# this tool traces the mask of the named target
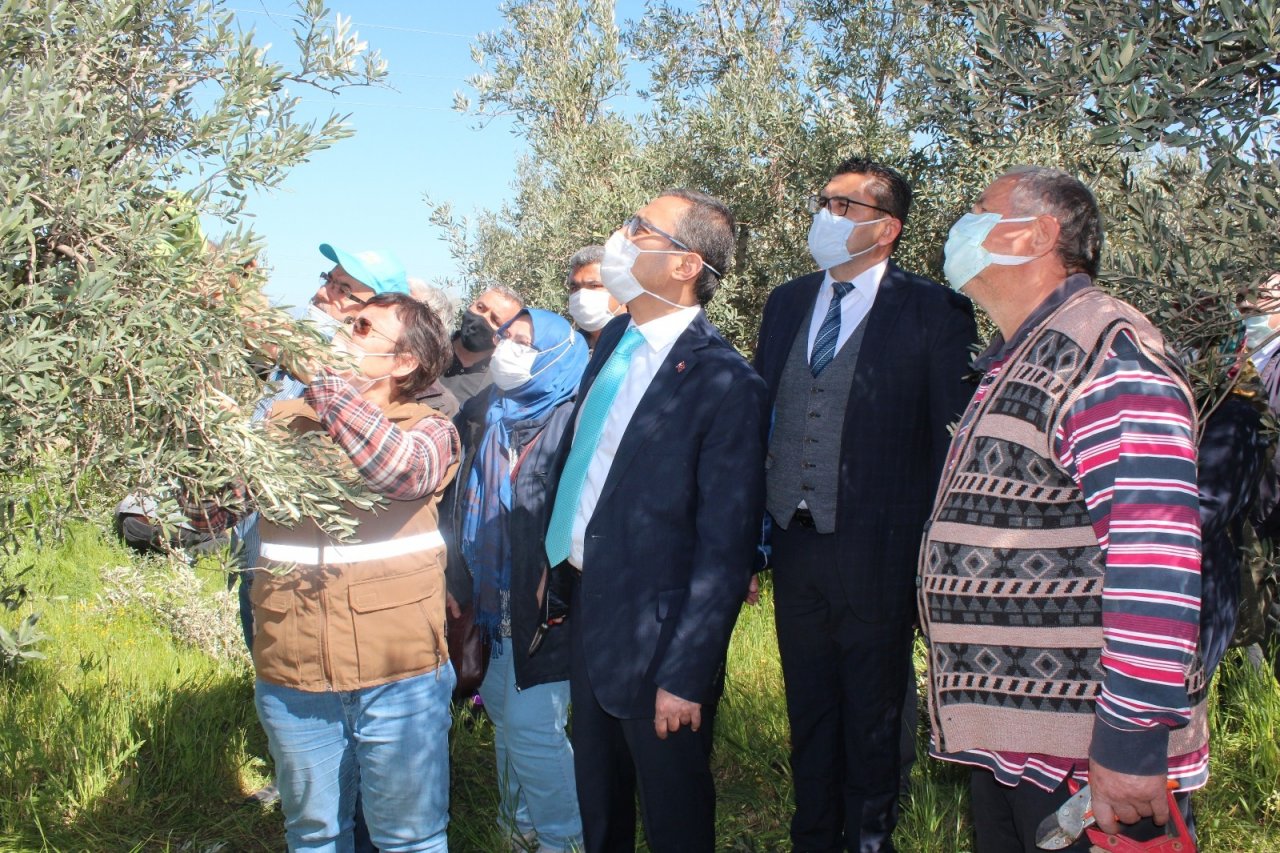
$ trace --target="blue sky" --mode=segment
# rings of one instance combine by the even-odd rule
[[[477,131],[477,121],[450,109],[455,91],[469,91],[464,80],[478,70],[470,58],[470,46],[477,33],[501,28],[503,21],[496,3],[477,3],[337,0],[329,8],[350,18],[361,39],[380,51],[389,64],[387,87],[345,89],[339,96],[296,84],[290,92],[301,98],[305,115],[347,114],[356,135],[314,155],[311,160],[295,169],[280,189],[250,199],[248,224],[266,241],[266,255],[271,270],[268,291],[279,304],[301,305],[315,292],[318,274],[329,266],[316,247],[326,241],[352,252],[385,247],[400,257],[411,275],[429,280],[453,274],[453,264],[438,231],[429,225],[423,195],[453,202],[459,214],[494,205],[509,189],[522,145],[507,122],[494,122]],[[258,44],[271,43],[279,61],[287,61],[294,46],[288,29],[292,4],[285,0],[228,0],[242,26],[256,30]],[[217,225],[208,229],[211,237],[219,237]]]

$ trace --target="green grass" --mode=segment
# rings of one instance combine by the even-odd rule
[[[0,679],[0,851],[258,851],[283,849],[281,815],[276,807],[245,806],[242,799],[269,778],[265,741],[252,708],[252,673],[237,643],[234,601],[224,593],[222,571],[212,562],[190,570],[159,560],[136,560],[89,529],[76,528],[61,546],[32,555],[36,567],[25,578],[36,591],[36,600],[0,618],[10,629],[33,608],[43,613],[40,628],[50,638],[41,647],[47,657]],[[787,759],[787,729],[768,587],[760,606],[744,609],[731,650],[725,696],[717,719],[715,765],[719,796],[718,833],[723,851],[785,850],[791,795]],[[1280,851],[1280,691],[1269,675],[1256,675],[1239,652],[1232,652],[1216,684],[1212,782],[1196,796],[1203,851]],[[490,724],[460,711],[452,735],[452,849],[464,853],[502,850]],[[896,839],[901,850],[946,853],[971,850],[964,771],[920,756]]]

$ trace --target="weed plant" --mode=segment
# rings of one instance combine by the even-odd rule
[[[78,527],[59,546],[24,555],[35,567],[24,579],[36,589],[46,658],[25,663],[0,681],[0,851],[282,851],[282,815],[277,806],[244,805],[245,796],[270,780],[270,764],[252,703],[252,671],[236,642],[235,602],[225,591],[225,574],[215,561],[194,567],[154,558],[138,559],[89,528]],[[760,606],[744,608],[731,648],[724,695],[717,718],[714,763],[719,800],[717,833],[722,851],[785,851],[791,792],[787,756],[788,730],[773,625],[771,591],[766,583]],[[1202,851],[1280,851],[1280,690],[1268,672],[1255,670],[1240,651],[1233,651],[1223,665],[1214,688],[1212,781],[1195,799]],[[459,708],[452,731],[451,849],[460,853],[506,853],[510,830],[499,825],[492,727],[480,712]],[[966,790],[967,770],[927,759],[922,723],[911,787],[895,839],[902,850],[941,853],[972,850]],[[12,628],[33,605],[0,616]],[[917,648],[917,670],[923,669],[922,648]]]

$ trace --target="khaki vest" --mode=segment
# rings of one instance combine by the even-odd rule
[[[262,551],[251,589],[255,629],[252,654],[258,677],[268,682],[310,692],[357,690],[433,671],[448,660],[444,631],[445,599],[444,578],[445,546],[438,529],[437,505],[444,488],[456,471],[456,462],[448,471],[436,493],[414,501],[391,501],[368,512],[348,505],[343,509],[357,521],[358,543],[336,541],[308,518],[288,528],[263,520],[261,526]],[[303,400],[291,400],[272,407],[271,420],[300,433],[323,429],[314,411]],[[426,417],[440,417],[436,411],[417,403],[397,404],[385,413],[400,429],[408,429]],[[338,452],[338,464],[352,465],[345,454]]]

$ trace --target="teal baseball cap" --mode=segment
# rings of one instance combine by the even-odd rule
[[[405,268],[391,252],[384,250],[369,250],[354,254],[348,253],[329,244],[320,244],[319,251],[328,259],[341,266],[350,277],[369,287],[377,294],[392,292],[409,295],[410,291]]]

